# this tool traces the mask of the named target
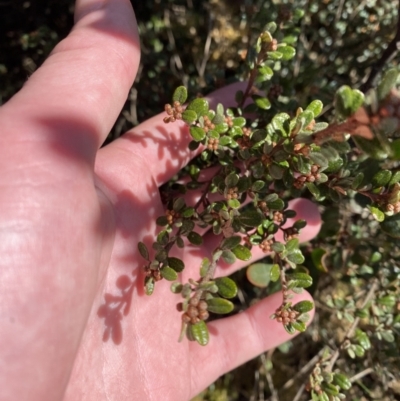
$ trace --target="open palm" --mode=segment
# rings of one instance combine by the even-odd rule
[[[210,323],[211,342],[206,348],[185,340],[179,345],[180,316],[175,307],[179,297],[171,293],[167,282],[159,282],[152,297],[145,296],[143,290],[143,260],[137,252],[137,241],[151,242],[156,232],[155,219],[164,212],[157,188],[183,167],[194,155],[187,150],[189,136],[183,124],[162,124],[162,115],[150,119],[107,146],[99,150],[121,109],[135,76],[140,54],[135,18],[128,0],[78,0],[76,6],[76,26],[68,38],[59,44],[45,63],[27,82],[24,88],[0,109],[0,248],[1,252],[0,271],[0,378],[1,400],[188,400],[225,372],[262,352],[287,340],[288,336],[280,325],[268,318],[280,302],[279,295],[272,296],[238,315]],[[213,238],[205,233],[202,247],[184,247],[185,277],[197,277],[200,260],[213,250]],[[319,216],[315,208],[306,200],[297,200],[292,206],[309,224],[300,237],[302,241],[311,239],[319,230]],[[227,102],[238,86],[225,88],[211,96],[211,101]],[[226,275],[243,266],[239,263],[219,269],[218,275]],[[298,299],[310,298],[305,292]]]

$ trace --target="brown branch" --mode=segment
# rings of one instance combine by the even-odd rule
[[[398,14],[397,29],[396,34],[383,53],[381,57],[372,67],[368,77],[366,81],[361,85],[360,90],[365,93],[370,89],[376,85],[377,77],[385,66],[393,60],[397,53],[400,49],[400,0],[399,0],[398,7]]]

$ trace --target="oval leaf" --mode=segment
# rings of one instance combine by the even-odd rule
[[[270,277],[271,281],[275,282],[279,279],[280,275],[280,268],[278,264],[273,264],[271,268],[270,275]]]
[[[190,324],[188,328],[193,339],[198,343],[203,346],[207,345],[209,341],[209,332],[206,323],[203,321],[201,321],[195,324]]]
[[[138,249],[140,254],[144,259],[149,260],[149,254],[146,246],[143,242],[139,242],[138,245]]]
[[[223,249],[231,249],[239,245],[242,239],[240,236],[230,236],[232,237],[225,238],[222,242],[220,248]]]
[[[175,89],[174,93],[172,98],[173,102],[177,101],[181,103],[182,104],[186,101],[187,97],[187,89],[183,86],[179,86],[179,87]]]
[[[201,245],[203,242],[202,236],[197,233],[193,231],[189,233],[187,237],[190,243],[191,243],[194,245]]]
[[[231,279],[227,277],[216,278],[215,282],[218,288],[218,292],[222,297],[227,298],[232,298],[236,296],[238,291],[236,283]]]
[[[187,108],[187,110],[191,110],[195,112],[198,116],[203,116],[207,114],[209,107],[208,101],[203,98],[197,98],[190,102]]]
[[[231,312],[234,308],[234,306],[232,302],[226,299],[215,297],[208,300],[207,299],[208,311],[211,312],[218,314],[226,314]]]
[[[193,139],[198,142],[204,139],[206,135],[204,129],[200,127],[195,126],[191,126],[193,127],[190,127],[190,133]]]
[[[246,275],[249,281],[254,285],[258,287],[263,288],[267,287],[270,281],[271,277],[271,272],[272,264],[260,263],[256,263],[249,266],[246,271]]]
[[[250,259],[252,255],[251,254],[250,250],[246,247],[242,245],[238,245],[232,249],[232,251],[237,258],[241,260],[246,261]]]
[[[304,300],[306,301],[301,301],[294,305],[293,308],[293,309],[301,314],[306,313],[312,310],[314,306],[313,302]]]
[[[162,277],[169,281],[175,281],[178,277],[177,272],[170,267],[168,266],[166,266],[160,269],[160,271]]]
[[[178,272],[178,273],[183,271],[185,266],[183,261],[181,259],[173,257],[168,257],[167,262],[169,267],[171,267],[174,271]]]

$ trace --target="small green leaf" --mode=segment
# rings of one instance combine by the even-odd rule
[[[286,275],[287,279],[292,283],[288,284],[291,288],[298,287],[302,288],[306,288],[311,286],[313,281],[311,276],[305,273],[295,272],[297,273],[288,274]]]
[[[222,242],[220,246],[221,249],[231,249],[239,245],[242,239],[240,236],[230,236],[232,237],[225,238]]]
[[[187,89],[183,86],[179,86],[179,87],[175,89],[174,93],[172,98],[173,102],[178,101],[182,104],[186,101],[187,97]]]
[[[162,245],[164,246],[168,243],[169,239],[169,234],[166,230],[162,230],[157,236],[157,242]]]
[[[184,122],[188,123],[186,124],[191,124],[197,120],[197,115],[195,111],[193,110],[185,110],[182,114],[182,118]]]
[[[279,253],[283,252],[285,249],[285,247],[283,243],[279,242],[274,242],[271,246],[271,248],[274,252]]]
[[[236,262],[236,257],[233,252],[227,249],[225,249],[224,251],[223,249],[221,256],[224,261],[229,264],[232,264]]]
[[[167,262],[169,267],[171,267],[174,271],[178,272],[178,273],[183,271],[185,266],[183,261],[181,259],[174,257],[168,257]]]
[[[287,45],[285,46],[280,46],[279,45],[278,50],[282,55],[282,59],[285,60],[289,60],[293,58],[295,56],[296,52],[295,48]]]
[[[286,169],[281,166],[275,163],[273,163],[268,167],[268,171],[272,178],[276,180],[282,179],[285,170]]]
[[[382,212],[379,208],[369,205],[367,206],[370,211],[375,219],[376,220],[379,222],[383,222],[385,220],[385,216],[384,212]]]
[[[246,125],[246,119],[243,117],[237,117],[233,119],[232,122],[234,126],[243,127]]]
[[[190,335],[194,338],[196,342],[203,346],[207,345],[209,341],[209,332],[206,324],[203,320],[199,322],[194,324],[189,324],[188,330],[190,330]]]
[[[195,141],[199,142],[204,139],[206,135],[204,129],[200,127],[195,126],[191,126],[189,130],[192,137]]]
[[[377,90],[378,100],[382,100],[389,94],[391,90],[395,85],[397,81],[399,74],[398,70],[396,68],[392,68],[388,70],[387,70],[383,76],[381,81],[378,86]]]
[[[149,260],[149,255],[148,250],[146,246],[143,242],[139,242],[138,245],[138,249],[140,254],[145,260]]]
[[[271,272],[272,264],[260,263],[256,263],[249,266],[246,271],[246,275],[249,281],[254,285],[258,287],[263,288],[267,287],[270,281],[271,277]]]
[[[201,277],[205,277],[209,270],[211,265],[210,260],[207,258],[203,258],[200,268],[200,275]]]
[[[168,225],[168,221],[166,217],[167,216],[161,216],[156,219],[156,224],[159,226],[164,226]]]
[[[193,216],[195,212],[195,209],[192,207],[188,207],[186,208],[180,213],[183,218],[188,218]]]
[[[296,322],[292,322],[291,324],[294,329],[300,332],[304,332],[305,331],[307,327],[305,323],[301,321],[294,321]]]
[[[270,277],[271,281],[275,282],[279,279],[280,275],[280,266],[277,264],[273,264],[271,268],[270,275]]]
[[[241,204],[239,200],[237,199],[231,199],[229,200],[228,201],[228,206],[233,209],[239,209],[241,206]]]
[[[227,175],[224,181],[226,186],[229,188],[232,188],[236,186],[239,180],[239,175],[233,172]]]
[[[271,210],[278,210],[278,211],[283,209],[285,205],[283,200],[281,199],[277,199],[273,201],[266,201],[267,203],[267,207]]]
[[[208,311],[210,312],[218,314],[226,314],[231,312],[234,308],[234,306],[232,302],[226,299],[221,298],[217,297],[214,297],[208,300],[207,299]]]
[[[352,181],[351,188],[354,190],[356,190],[360,188],[362,183],[364,179],[364,174],[361,172],[359,172],[354,178],[353,183]]]
[[[303,263],[305,259],[300,249],[295,249],[287,255],[287,259],[291,262],[295,263],[295,264],[299,265]]]
[[[334,384],[338,385],[341,389],[345,390],[349,390],[352,386],[351,382],[350,381],[346,375],[339,373],[335,373],[333,379]]]
[[[323,103],[319,100],[315,100],[311,102],[306,109],[312,112],[314,116],[314,118],[318,116],[322,111],[323,107]]]
[[[189,233],[187,237],[190,243],[191,243],[194,245],[201,245],[203,242],[202,236],[199,234],[193,231]]]
[[[345,118],[350,116],[354,114],[362,105],[364,101],[364,94],[360,91],[356,89],[352,89],[348,86],[345,85],[338,89],[337,94],[336,92],[335,107],[336,111],[340,117]]]
[[[283,54],[281,52],[275,51],[270,51],[266,54],[268,54],[268,58],[271,60],[275,60],[274,61],[282,59]]]
[[[248,210],[243,212],[237,217],[237,218],[241,224],[246,226],[249,227],[256,227],[262,223],[262,219],[263,219],[262,215],[258,212],[254,210]]]
[[[387,307],[390,308],[394,307],[396,304],[396,300],[395,296],[391,295],[387,295],[377,299],[377,303],[379,304]]]
[[[287,252],[290,253],[298,249],[299,245],[299,240],[297,238],[293,238],[287,242],[285,247]]]
[[[313,302],[305,300],[306,301],[301,301],[294,305],[293,308],[293,309],[301,314],[306,313],[310,311],[314,308],[314,306]]]
[[[334,396],[338,395],[339,393],[339,389],[334,385],[330,383],[328,383],[324,381],[321,385],[322,389],[328,394]]]
[[[268,110],[271,106],[271,104],[268,98],[263,97],[259,97],[253,96],[254,103],[261,109],[264,110]]]
[[[232,249],[232,251],[237,258],[244,261],[250,260],[252,255],[251,254],[250,250],[246,247],[242,245],[238,245]]]
[[[209,105],[207,100],[203,98],[197,98],[190,102],[186,110],[191,110],[195,112],[199,117],[201,116],[205,116],[207,113],[209,109]]]
[[[215,282],[218,288],[218,292],[222,297],[227,298],[232,298],[236,296],[237,294],[238,289],[236,283],[231,279],[227,277],[223,277],[215,279]]]
[[[168,266],[166,266],[160,269],[160,271],[162,277],[169,281],[175,281],[178,277],[177,273],[175,270]]]
[[[154,279],[151,277],[146,277],[145,282],[145,291],[146,295],[152,295],[153,291],[154,293],[155,284]]]
[[[358,147],[362,151],[372,158],[378,160],[383,160],[388,158],[388,152],[383,146],[380,140],[376,137],[370,140],[359,136],[353,136],[352,138]]]
[[[296,333],[296,331],[294,327],[293,328],[292,324],[288,323],[290,324],[284,325],[284,328],[287,332],[288,333],[292,335]]]
[[[176,293],[174,294],[178,294],[182,292],[183,286],[182,284],[178,282],[174,282],[173,284],[172,282],[170,289],[171,287],[171,292]]]
[[[374,188],[379,187],[381,187],[386,185],[389,183],[392,176],[392,172],[388,170],[381,170],[374,175],[372,179],[372,184]]]

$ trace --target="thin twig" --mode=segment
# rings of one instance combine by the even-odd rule
[[[198,72],[199,76],[203,81],[207,63],[210,57],[210,50],[212,41],[212,37],[213,17],[211,13],[209,16],[209,23],[208,32],[204,48],[203,55],[201,62],[197,63],[196,64],[196,68]]]
[[[352,383],[360,379],[369,374],[374,372],[374,369],[372,368],[368,368],[360,372],[349,379]]]
[[[264,359],[263,364],[264,362],[265,372],[265,376],[267,380],[269,388],[271,392],[271,397],[270,397],[272,401],[279,401],[278,393],[274,385],[272,377],[268,369],[268,365],[265,362],[265,355],[262,355],[261,359]],[[275,348],[271,349],[267,352],[267,354],[266,359],[271,362],[272,355],[275,350]]]
[[[365,93],[376,84],[377,77],[385,66],[393,60],[397,53],[400,49],[400,0],[399,0],[398,5],[398,12],[397,29],[396,34],[383,53],[381,57],[372,67],[369,75],[366,81],[361,85],[360,90]]]
[[[305,388],[305,383],[303,383],[299,388],[293,400],[294,401],[298,401],[303,393]]]

